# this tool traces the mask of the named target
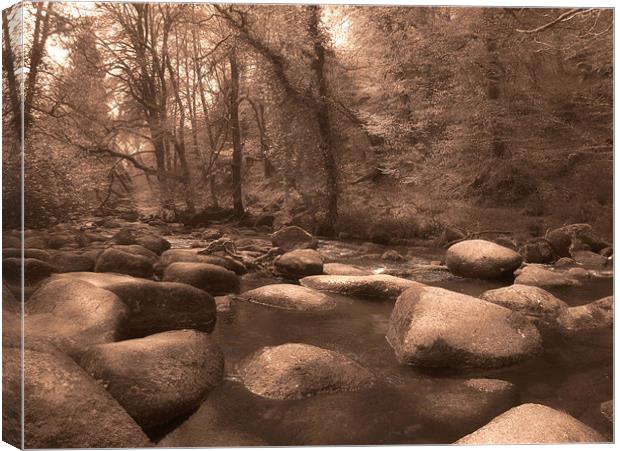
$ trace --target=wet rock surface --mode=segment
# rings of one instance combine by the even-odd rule
[[[37,290],[29,299],[25,306],[25,334],[28,339],[40,338],[50,340],[66,353],[74,357],[82,354],[87,347],[94,344],[112,342],[121,338],[129,315],[129,308],[113,293],[80,280],[60,279],[49,282]]]
[[[579,285],[579,281],[575,278],[570,276],[568,272],[560,271],[555,271],[547,267],[539,265],[531,264],[515,272],[516,277],[514,282],[515,284],[528,285],[546,288],[568,287],[569,286]]]
[[[150,441],[143,431],[110,394],[68,357],[49,347],[32,343],[27,345],[24,354],[24,362],[25,447],[30,448],[107,448],[152,446]],[[19,412],[20,394],[20,351],[17,343],[11,348],[5,341],[3,351],[3,401],[13,413]],[[21,434],[18,415],[2,416],[10,422],[4,424],[3,437],[14,443],[19,443]]]
[[[310,249],[296,249],[279,256],[275,261],[275,267],[278,273],[286,277],[296,279],[314,275],[318,275],[323,273],[323,260],[321,256],[317,251]]]
[[[147,429],[166,423],[197,408],[215,386],[220,382],[223,375],[224,360],[221,351],[207,334],[190,330],[181,330],[161,333],[142,338],[94,346],[80,359],[80,365],[96,380],[121,404],[140,426]]]
[[[453,245],[447,250],[445,258],[448,269],[457,275],[464,277],[486,279],[495,279],[510,276],[520,265],[522,261],[522,256],[513,250],[495,243],[483,240],[466,240]]]
[[[237,275],[241,275],[247,272],[247,270],[243,264],[229,257],[214,255],[201,255],[194,251],[182,249],[171,249],[164,252],[161,256],[157,264],[157,270],[161,272],[168,266],[173,263],[180,262],[206,263],[221,266],[236,273]]]
[[[306,277],[300,280],[301,285],[313,289],[332,292],[347,296],[351,296],[365,298],[373,298],[379,300],[394,300],[404,291],[409,288],[422,285],[417,282],[410,280],[393,276],[378,274],[380,275],[356,276],[331,276],[323,275]]]
[[[125,274],[137,277],[143,277],[147,278],[153,276],[153,261],[145,256],[134,254],[113,248],[109,248],[101,253],[98,258],[95,267],[95,272],[108,272]]]
[[[160,358],[140,360],[129,345],[120,358],[116,352],[96,354],[97,366],[102,374],[117,361],[125,362],[115,375],[125,389],[128,376],[146,387],[160,387],[158,396],[136,398],[137,389],[126,389],[127,398],[137,407],[145,417],[139,420],[158,446],[344,445],[448,443],[464,437],[521,402],[538,402],[566,412],[611,439],[611,424],[601,411],[601,402],[611,399],[611,300],[595,302],[611,292],[611,268],[587,266],[571,259],[569,267],[555,272],[578,283],[548,287],[552,296],[567,302],[552,333],[544,332],[544,348],[518,358],[489,356],[487,347],[496,344],[511,353],[518,341],[510,332],[492,335],[497,326],[479,311],[462,312],[463,299],[449,307],[433,299],[427,314],[409,316],[425,323],[447,324],[459,317],[463,339],[461,343],[443,331],[436,349],[457,363],[454,367],[419,366],[415,368],[398,361],[385,336],[389,331],[393,301],[408,288],[421,287],[420,283],[449,288],[451,295],[484,297],[485,292],[499,290],[505,304],[540,326],[543,318],[555,318],[555,302],[546,299],[541,303],[511,292],[510,277],[485,280],[459,277],[442,265],[444,250],[419,248],[407,242],[389,246],[322,239],[318,244],[323,263],[323,274],[300,279],[301,286],[286,283],[286,293],[269,293],[282,280],[273,274],[274,258],[283,251],[273,247],[267,232],[214,224],[207,229],[191,230],[181,224],[161,224],[157,227],[117,220],[110,230],[87,227],[87,234],[64,226],[47,233],[26,233],[31,243],[43,246],[27,255],[48,264],[56,255],[67,256],[67,265],[53,264],[54,270],[76,270],[42,276],[26,287],[26,299],[35,290],[57,280],[84,281],[118,298],[129,313],[119,336],[88,348],[85,353],[190,329],[212,332],[211,343],[217,342],[226,356],[225,378],[209,389],[206,399],[191,404],[187,399],[198,399],[180,376],[170,387],[161,385],[178,369],[174,358],[169,365],[144,372]],[[253,394],[241,376],[241,369],[264,349],[277,348],[283,343],[301,343],[343,356],[361,367],[355,376],[369,372],[373,383],[345,392],[334,366],[321,367],[322,360],[305,357],[299,361],[275,366],[273,359],[262,366],[281,376],[281,388],[268,387],[267,369],[253,372],[258,389],[288,396],[284,399]],[[215,301],[204,289],[179,282],[159,282],[165,267],[177,263],[211,263],[237,273],[239,297],[222,291]],[[155,271],[144,278],[119,273],[82,271],[77,256],[95,260],[108,248],[148,259]],[[157,234],[175,248],[158,254],[137,242],[121,244],[109,239],[124,226],[138,230],[136,235]],[[30,345],[72,354],[78,361],[85,351],[63,348],[62,336],[45,332],[51,321],[38,328],[44,334],[31,334]],[[14,297],[4,296],[3,336],[14,340],[19,334],[19,303]],[[235,243],[230,250],[205,256],[188,249],[193,241],[219,239]],[[191,341],[170,353],[181,357],[202,348]],[[329,300],[308,303],[308,297],[302,298],[300,289],[306,289]],[[255,302],[240,302],[243,296],[262,289],[265,296]],[[166,349],[162,344],[139,348],[145,356]],[[194,373],[196,359],[182,357],[184,370]],[[407,259],[384,260],[380,257],[392,249]],[[571,244],[568,255],[596,251]],[[7,408],[5,418],[19,416],[18,407]],[[528,326],[517,328],[522,337],[531,338]],[[87,377],[102,389],[103,378]],[[472,364],[469,353],[485,358]],[[87,333],[79,325],[75,320],[75,333]],[[524,242],[516,239],[509,246],[516,248]],[[58,425],[59,436],[71,434]],[[48,242],[58,234],[58,239],[51,249]],[[6,280],[14,293],[20,289]]]
[[[226,269],[220,266],[206,263],[190,263],[178,262],[170,264],[164,271],[163,278],[164,281],[185,283],[206,291],[214,296],[230,293],[235,293],[239,291],[240,283],[238,276],[233,272]]]
[[[522,315],[500,306],[475,298],[439,288],[429,287],[417,287],[405,291],[397,300],[390,319],[389,328],[386,337],[395,352],[397,358],[401,363],[423,367],[469,368],[499,367],[519,362],[532,357],[540,350],[541,340],[537,329]]]
[[[334,300],[324,293],[306,287],[289,284],[274,284],[257,288],[243,293],[238,298],[242,300],[275,308],[308,312],[317,312],[329,310],[335,308],[336,304]]]
[[[604,437],[593,429],[567,414],[539,404],[523,404],[508,411],[497,417],[480,429],[458,440],[455,444],[468,445],[493,444],[531,444],[576,443],[594,443],[606,441]]]
[[[600,330],[611,329],[613,326],[613,297],[610,296],[585,305],[567,308],[558,318],[559,328],[562,334],[570,337],[574,337]]]
[[[484,292],[481,296],[482,299],[520,313],[532,320],[537,325],[552,327],[556,325],[558,318],[564,311],[568,309],[568,305],[550,293],[538,287],[518,284]]]
[[[336,352],[310,345],[293,343],[273,347],[265,347],[247,359],[239,369],[239,375],[247,389],[254,393],[267,398],[276,399],[291,399],[311,396],[321,392],[342,391],[354,391],[370,387],[374,382],[374,375],[354,361],[343,355]]]

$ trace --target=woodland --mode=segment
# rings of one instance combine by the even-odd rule
[[[23,449],[333,445],[598,443],[614,441],[613,160],[613,9],[592,8],[516,8],[88,2],[26,2],[3,11],[2,439]]]
[[[71,3],[24,3],[24,49],[10,36],[10,8],[3,12],[4,227],[13,227],[20,221],[20,102],[24,100],[25,176],[25,221],[27,227],[42,227],[93,213],[164,219],[169,222],[199,223],[202,216],[225,216],[252,224],[299,225],[315,233],[377,240],[429,238],[449,225],[472,231],[513,228],[540,231],[566,223],[591,222],[602,234],[611,235],[612,181],[612,9],[398,7],[294,5],[284,6],[255,5]]]

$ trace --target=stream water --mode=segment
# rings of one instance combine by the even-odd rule
[[[385,338],[393,301],[355,299],[334,295],[338,303],[335,310],[319,314],[289,312],[243,302],[233,302],[231,312],[219,315],[214,334],[224,352],[226,363],[225,380],[193,415],[183,422],[156,433],[156,439],[164,437],[160,446],[290,445],[431,444],[450,443],[484,424],[490,419],[467,413],[469,398],[451,385],[454,380],[477,377],[502,379],[514,383],[519,389],[521,402],[541,403],[565,411],[611,437],[611,424],[601,417],[599,404],[612,398],[612,331],[578,341],[567,341],[558,336],[544,335],[544,352],[536,358],[520,365],[501,369],[455,373],[422,371],[399,364]],[[351,393],[324,394],[301,400],[283,401],[268,400],[252,394],[237,380],[235,370],[239,361],[261,348],[291,342],[306,343],[337,351],[353,358],[376,375],[379,382],[373,389]],[[368,256],[361,244],[322,240],[319,249],[328,260],[354,264],[377,271],[385,270],[386,262],[376,257]],[[572,306],[587,303],[613,293],[612,278],[593,279],[583,287],[554,291],[555,295]],[[455,278],[428,283],[475,296],[486,290],[500,287],[503,283]],[[392,269],[441,259],[442,249],[399,249],[408,255],[406,263],[391,264]],[[279,281],[273,279],[250,276],[244,277],[242,291]],[[182,238],[174,237],[172,247],[188,247]]]

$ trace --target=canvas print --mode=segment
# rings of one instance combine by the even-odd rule
[[[613,443],[613,9],[588,7],[559,8],[217,3],[22,1],[2,11],[2,280],[2,439],[17,448],[75,448],[594,443]]]

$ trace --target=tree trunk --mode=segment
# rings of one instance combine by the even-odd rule
[[[235,216],[239,218],[244,215],[244,211],[242,195],[242,176],[241,172],[242,166],[242,148],[240,135],[239,114],[239,72],[235,49],[232,49],[229,56],[231,80],[230,97],[230,123],[233,145],[232,168],[232,187],[233,207]]]
[[[318,90],[317,108],[315,113],[319,127],[320,151],[325,169],[327,197],[327,212],[323,223],[320,227],[322,234],[333,235],[335,231],[335,224],[338,218],[338,170],[333,148],[328,100],[329,93],[324,71],[326,55],[323,36],[319,28],[320,20],[320,7],[314,5],[309,7],[311,11],[309,23],[309,30],[310,36],[314,43],[315,58],[312,64],[316,77]]]

